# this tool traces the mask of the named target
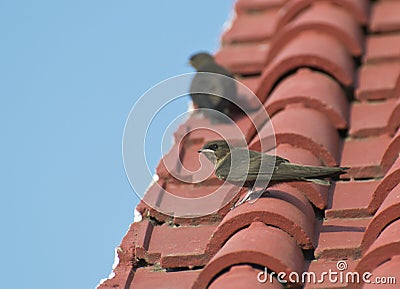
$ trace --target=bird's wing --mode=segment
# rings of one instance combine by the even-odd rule
[[[276,162],[275,166],[276,164],[276,166],[282,163],[287,163],[291,162],[287,159],[283,158],[279,156],[275,156]]]
[[[297,180],[310,181],[318,184],[329,185],[329,183],[320,179],[335,177],[345,172],[347,168],[336,167],[316,166],[304,165],[289,163],[280,163],[276,168],[273,175],[272,180],[275,181],[293,181]]]
[[[203,72],[210,72],[229,77],[228,78],[224,77],[216,77],[219,83],[219,86],[223,88],[221,96],[227,97],[221,99],[216,108],[217,110],[225,113],[229,115],[231,110],[238,109],[237,105],[233,103],[238,100],[237,97],[237,88],[236,81],[233,76],[228,70],[221,66],[215,63],[209,63],[203,67]]]
[[[210,62],[200,67],[198,71],[204,72],[208,72],[215,73],[227,76],[229,77],[233,77],[232,73],[230,73],[227,69],[220,65],[214,62]]]
[[[239,149],[232,149],[230,153],[229,153],[221,160],[217,164],[215,173],[218,178],[221,179],[240,182],[245,181],[249,164],[249,155],[247,150],[238,148]],[[234,154],[234,156],[231,155]]]
[[[252,160],[256,160],[254,162],[252,161],[249,169],[248,178],[254,180],[257,178],[260,180],[269,180],[271,177],[275,169],[279,164],[289,162],[289,161],[281,157],[267,154],[254,151],[250,151],[250,156]]]
[[[217,165],[216,170],[216,174],[218,178],[241,182],[244,181],[253,181],[257,179],[262,180],[269,180],[275,168],[275,163],[280,164],[280,163],[289,162],[286,159],[254,151],[248,150],[244,148],[235,148],[222,160]],[[261,169],[259,168],[261,163]]]
[[[224,95],[224,87],[221,82],[221,78],[215,76],[212,74],[197,73],[192,81],[190,89],[190,93],[193,100],[200,108],[215,108],[219,103],[221,101],[220,96]]]

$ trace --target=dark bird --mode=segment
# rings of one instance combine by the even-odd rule
[[[213,56],[205,52],[201,52],[191,56],[189,62],[195,68],[197,72],[208,72],[206,73],[197,73],[191,82],[190,93],[193,103],[199,108],[211,109],[218,111],[231,118],[240,111],[239,107],[229,100],[235,100],[237,96],[237,92],[236,83],[232,75],[228,70],[216,63]],[[208,111],[204,111],[205,116],[217,121],[226,122],[230,120],[217,113],[213,113]],[[230,78],[218,76],[220,75],[226,76]]]
[[[222,140],[217,140],[206,143],[198,152],[203,154],[215,164],[215,174],[217,178],[239,186],[247,186],[249,190],[245,197],[235,206],[237,206],[245,202],[253,193],[254,187],[267,187],[282,182],[303,181],[312,182],[321,185],[328,185],[331,183],[325,178],[333,178],[345,173],[348,168],[340,167],[313,166],[290,163],[288,160],[281,157],[258,152],[241,147],[230,147],[226,141]]]

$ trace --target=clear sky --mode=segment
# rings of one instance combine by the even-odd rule
[[[232,10],[233,0],[179,1],[155,1],[53,0],[21,1],[0,1],[0,47],[1,203],[1,288],[35,289],[94,288],[100,279],[109,276],[114,257],[114,249],[120,242],[133,218],[133,210],[138,201],[125,175],[122,159],[122,138],[125,121],[132,106],[145,91],[166,78],[193,71],[186,63],[189,54],[201,50],[216,51],[223,24]],[[149,140],[149,165],[153,171],[161,155],[159,151],[162,129]],[[187,110],[186,103],[178,102],[170,111],[177,114]]]

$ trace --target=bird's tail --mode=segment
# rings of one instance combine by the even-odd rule
[[[281,163],[278,168],[274,173],[271,181],[307,181],[315,183],[321,185],[328,185],[330,184],[328,180],[323,180],[326,178],[336,178],[340,175],[346,172],[349,168],[345,167],[337,167],[317,166],[313,166],[301,165],[289,163]]]

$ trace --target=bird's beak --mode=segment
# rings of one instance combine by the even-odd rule
[[[198,150],[199,153],[203,153],[203,155],[208,159],[215,164],[217,160],[215,153],[216,152],[210,149],[202,149]]]
[[[211,153],[215,153],[213,150],[209,149],[201,149],[197,151],[199,152],[197,153],[208,153],[206,152]]]
[[[193,67],[193,62],[192,61],[188,61],[186,64],[189,66]]]

